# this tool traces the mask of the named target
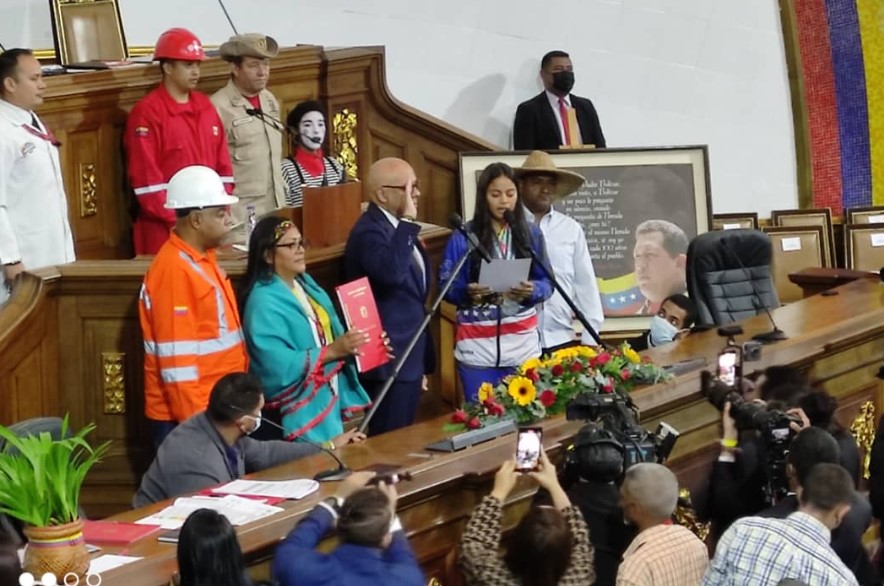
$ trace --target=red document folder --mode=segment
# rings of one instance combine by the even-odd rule
[[[367,278],[363,277],[335,288],[349,329],[360,329],[367,332],[369,336],[369,342],[359,348],[360,354],[356,358],[358,372],[366,372],[386,363],[390,360],[381,335],[382,327],[376,304]]]
[[[97,521],[85,520],[83,531],[85,539],[88,543],[98,543],[120,545],[127,545],[160,530],[158,525],[144,525],[132,523],[108,521]]]

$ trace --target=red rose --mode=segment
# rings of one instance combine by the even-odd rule
[[[564,368],[559,364],[554,364],[551,369],[551,372],[553,376],[560,376],[564,373]]]
[[[553,405],[556,401],[557,397],[554,391],[550,390],[545,390],[540,394],[539,399],[542,405],[547,408]]]
[[[533,382],[537,382],[539,379],[539,375],[537,374],[535,369],[531,368],[532,369],[528,369],[525,373],[525,376]]]
[[[602,392],[608,394],[613,393],[614,389],[614,387],[611,381],[609,379],[609,381],[605,383],[602,387]]]
[[[500,404],[489,400],[486,404],[489,414],[493,416],[502,416],[505,412],[504,407]]]
[[[631,378],[631,374],[629,370],[627,369],[623,369],[620,374],[621,378],[621,379],[625,381],[630,379]]]
[[[575,361],[571,363],[570,367],[570,371],[573,373],[577,373],[582,372],[583,368],[583,367],[582,363],[578,361]]]
[[[467,420],[466,427],[471,430],[480,428],[483,425],[478,417],[473,417],[473,418],[468,421]]]
[[[467,413],[463,410],[457,409],[453,414],[451,418],[451,423],[465,423],[468,418]]]
[[[607,352],[603,352],[597,356],[595,361],[597,365],[602,366],[608,363],[611,359],[611,355]]]

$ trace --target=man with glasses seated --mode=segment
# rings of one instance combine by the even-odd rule
[[[262,417],[261,410],[264,405],[263,391],[258,380],[253,376],[240,372],[225,375],[213,387],[206,409],[175,428],[158,449],[156,457],[142,479],[140,487],[133,500],[133,506],[137,508],[235,480],[247,474],[258,472],[318,452],[318,448],[307,443],[278,441],[258,441],[248,436],[261,427]]]
[[[368,277],[376,301],[383,328],[389,337],[394,357],[400,357],[423,319],[431,282],[428,256],[418,238],[420,227],[415,221],[417,216],[417,203],[421,193],[414,170],[405,160],[387,157],[372,164],[364,183],[365,192],[371,202],[350,233],[344,255],[346,280]],[[434,369],[434,349],[428,332],[424,332],[400,370],[387,396],[380,404],[368,427],[369,435],[375,435],[410,425],[415,421],[421,390],[426,390],[426,375]],[[362,374],[361,381],[372,400],[376,400],[380,391],[396,364],[395,360]]]
[[[282,434],[275,433],[277,429],[268,430],[261,438],[274,439],[283,437],[291,442],[299,438],[324,443],[329,450],[347,443],[364,439],[364,435],[355,431],[344,433],[343,421],[352,417],[368,406],[369,400],[358,379],[355,359],[360,347],[370,340],[367,332],[355,329],[346,332],[328,295],[306,272],[305,250],[307,245],[297,227],[289,220],[272,216],[261,219],[250,236],[248,264],[239,298],[250,362],[249,371],[258,377],[264,387],[269,419],[282,425]]]

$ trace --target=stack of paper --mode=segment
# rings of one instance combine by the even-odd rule
[[[282,508],[268,505],[258,500],[241,498],[233,495],[229,495],[222,497],[208,497],[204,496],[184,497],[176,499],[172,505],[154,514],[137,521],[138,524],[151,525],[158,525],[165,529],[177,529],[181,527],[192,512],[200,508],[212,509],[223,515],[235,526],[246,524],[282,511]]]
[[[223,494],[291,499],[300,499],[318,490],[319,485],[317,481],[309,479],[299,479],[283,481],[262,481],[238,479],[220,487],[211,490],[215,494]]]

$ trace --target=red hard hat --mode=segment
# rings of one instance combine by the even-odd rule
[[[166,59],[186,61],[203,61],[206,57],[201,42],[195,34],[184,28],[172,28],[161,34],[157,42],[154,54],[154,60]]]

